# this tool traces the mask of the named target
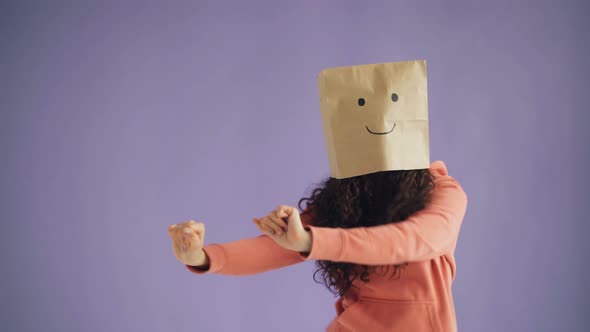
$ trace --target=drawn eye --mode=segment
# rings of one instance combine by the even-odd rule
[[[393,102],[397,102],[398,100],[398,95],[395,93],[394,92],[391,96],[391,98]]]
[[[358,101],[358,105],[360,106],[364,106],[365,104],[365,99],[363,98],[359,98]]]

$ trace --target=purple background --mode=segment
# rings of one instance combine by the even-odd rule
[[[586,331],[589,324],[588,245],[587,189],[589,64],[589,6],[587,1],[357,1],[304,1],[212,2],[103,2],[13,1],[0,6],[0,75],[1,217],[0,250],[2,256],[0,331],[322,331],[334,316],[334,297],[322,286],[312,281],[313,261],[248,277],[191,274],[174,258],[166,226],[193,218],[206,223],[206,243],[226,242],[260,235],[250,219],[265,214],[279,204],[293,205],[329,172],[318,104],[316,74],[324,67],[416,59],[428,60],[431,158],[444,160],[470,197],[456,254],[459,271],[453,289],[460,331]]]

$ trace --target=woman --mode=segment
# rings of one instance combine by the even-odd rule
[[[168,232],[172,239],[175,256],[194,274],[251,275],[314,259],[327,287],[340,295],[335,307],[337,314],[325,331],[456,331],[456,320],[451,290],[451,285],[455,275],[454,253],[461,224],[466,211],[467,197],[458,182],[449,175],[444,161],[435,161],[426,169],[385,171],[342,179],[329,177],[313,191],[311,197],[300,199],[308,203],[301,215],[296,208],[282,205],[262,218],[253,220],[264,235],[222,244],[210,244],[203,247],[205,229],[203,223],[191,221],[169,226]]]

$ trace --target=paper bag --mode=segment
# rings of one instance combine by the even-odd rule
[[[320,107],[325,139],[329,160],[331,176],[339,179],[353,177],[381,171],[396,170],[426,169],[430,167],[426,61],[422,60],[385,63],[323,69],[318,76]]]

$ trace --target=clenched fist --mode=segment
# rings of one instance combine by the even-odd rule
[[[168,227],[168,234],[172,239],[172,247],[176,258],[184,264],[194,266],[202,265],[206,263],[206,253],[202,250],[204,242],[205,228],[203,223],[190,220],[189,221],[177,224],[173,224]]]
[[[270,212],[265,216],[261,218],[254,218],[253,221],[257,226],[260,231],[270,236],[278,244],[287,249],[300,252],[310,252],[312,244],[312,237],[311,232],[305,230],[300,217],[299,211],[295,207],[284,205],[279,205],[276,209]]]

